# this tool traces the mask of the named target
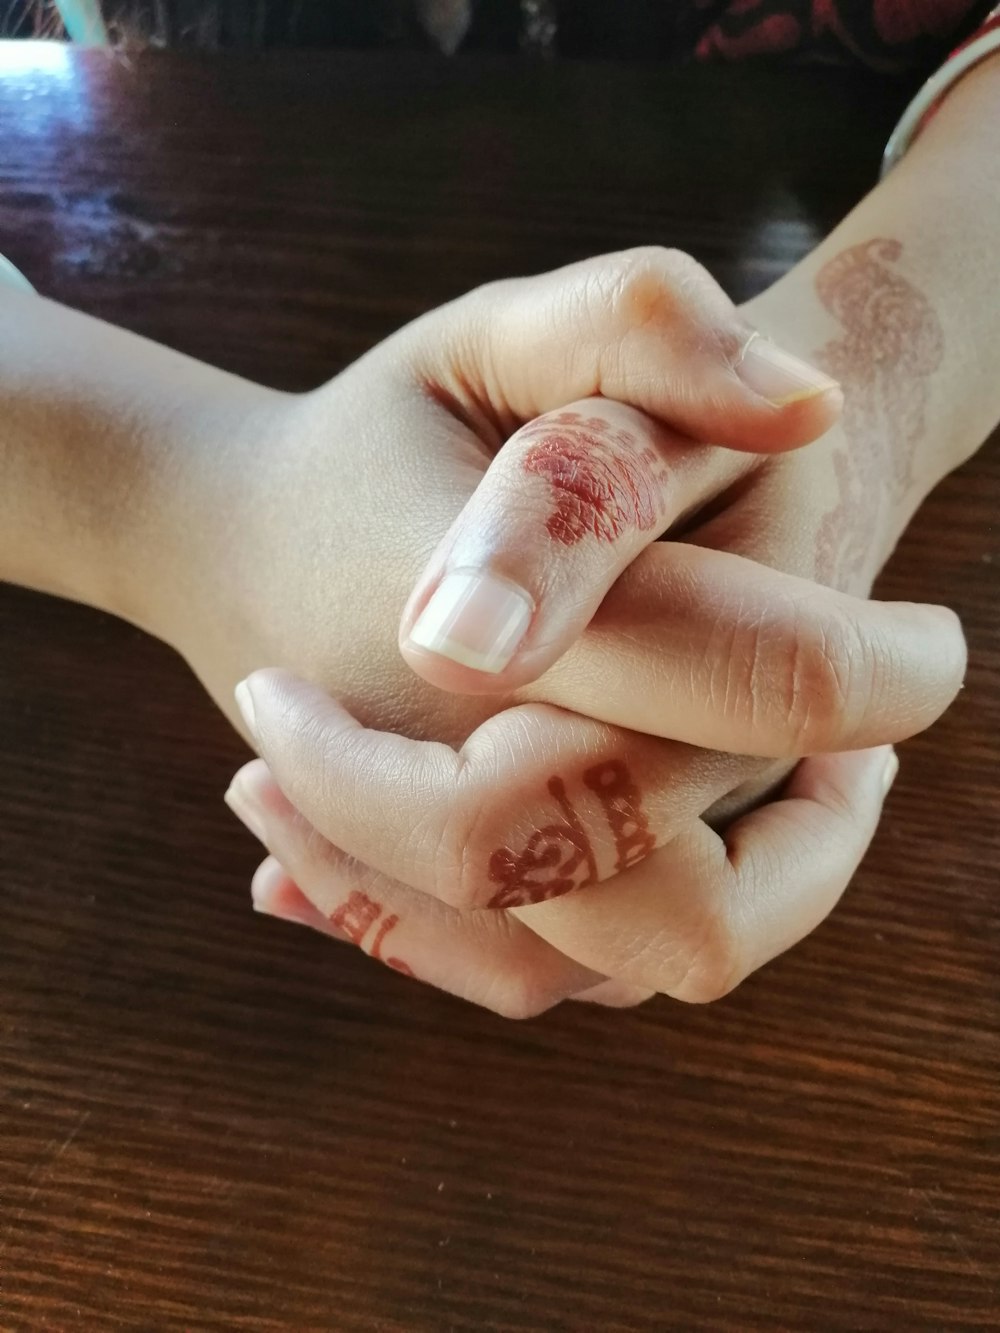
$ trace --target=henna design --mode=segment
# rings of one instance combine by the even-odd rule
[[[627,767],[623,761],[609,761],[587,770],[582,777],[585,785],[596,794],[603,807],[615,840],[617,855],[615,869],[620,872],[640,862],[655,849],[655,839],[649,829],[649,821],[641,806],[641,794],[632,780]]]
[[[339,905],[329,917],[331,924],[342,931],[352,943],[362,948],[365,935],[373,925],[378,922],[383,910],[382,905],[359,891],[353,891],[345,902]],[[415,975],[406,963],[396,957],[382,957],[381,948],[383,940],[399,921],[398,915],[390,914],[381,921],[369,954],[393,969],[410,976]]]
[[[944,359],[944,334],[939,320],[923,293],[888,266],[899,259],[903,246],[896,240],[878,238],[847,249],[824,266],[816,278],[816,290],[824,306],[844,327],[844,335],[829,342],[818,354],[817,361],[846,387],[842,424],[848,445],[833,456],[838,503],[823,517],[817,539],[816,576],[825,583],[844,588],[864,587],[874,572],[873,547],[883,502],[899,499],[913,482],[913,458],[924,433],[929,379]]]
[[[370,951],[370,955],[375,958],[381,958],[380,949],[382,941],[389,932],[398,922],[399,919],[397,914],[391,914],[382,921],[374,940]]]
[[[564,781],[555,775],[547,782],[547,789],[560,806],[565,822],[549,824],[535,831],[520,855],[503,846],[492,854],[489,864],[489,878],[502,886],[487,905],[494,910],[530,905],[552,899],[595,882],[599,876],[592,844],[579,817],[568,798]],[[583,784],[598,797],[608,821],[616,846],[616,872],[636,864],[655,849],[656,843],[641,803],[641,794],[623,760],[604,762],[583,771]]]
[[[339,929],[356,945],[360,946],[365,935],[381,914],[381,906],[359,891],[353,891],[345,902],[336,908],[329,918],[332,925]]]
[[[595,881],[597,872],[592,846],[579,818],[568,799],[563,781],[555,776],[548,780],[547,788],[562,810],[566,822],[549,824],[535,831],[521,855],[500,847],[489,859],[489,879],[502,885],[487,906],[498,909],[532,904],[547,900]]]
[[[397,914],[391,914],[384,919],[373,942],[370,952],[371,957],[383,962],[391,968],[411,977],[415,975],[410,967],[397,957],[383,957],[380,951],[382,942],[386,935],[398,924],[399,918]]]
[[[639,449],[634,435],[598,417],[584,418],[576,412],[564,412],[524,429],[526,439],[538,438],[526,452],[522,464],[525,472],[549,480],[555,506],[545,525],[551,538],[565,545],[574,545],[589,534],[602,541],[613,542],[632,526],[644,531],[653,528],[665,513],[663,494],[668,475],[656,450],[649,446]]]

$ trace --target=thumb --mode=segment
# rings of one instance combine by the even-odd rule
[[[806,444],[828,430],[840,415],[844,397],[838,384],[813,366],[756,334],[713,277],[688,254],[656,247],[644,247],[582,261],[544,275],[488,284],[404,330],[425,382],[475,420],[526,422],[566,403],[596,394],[628,404],[674,426],[692,438],[751,452],[777,452]]]
[[[718,470],[718,452],[699,447],[633,408],[595,397],[543,415],[521,429],[503,446],[424,571],[402,616],[399,648],[410,666],[433,685],[460,693],[501,693],[538,678],[584,631],[612,584],[650,542],[704,497]],[[730,472],[752,464],[730,455]]]

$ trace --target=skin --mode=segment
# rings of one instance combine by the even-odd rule
[[[998,61],[990,61],[955,91],[905,163],[810,258],[746,310],[748,317],[781,341],[795,327],[818,361],[845,383],[844,420],[811,449],[767,459],[713,455],[714,477],[701,479],[707,517],[680,526],[685,542],[744,557],[865,593],[921,500],[943,475],[971,454],[1000,418],[994,356],[998,318],[993,213],[1000,177],[989,129],[999,111]],[[812,928],[834,904],[863,852],[892,764],[871,751],[867,771],[863,754],[803,762],[780,800],[716,833],[699,819],[674,833],[659,828],[655,853],[605,886],[586,877],[572,892],[508,910],[492,929],[518,935],[526,955],[477,975],[488,963],[477,954],[485,913],[460,912],[446,925],[453,962],[459,953],[453,934],[471,922],[467,968],[457,963],[447,977],[423,955],[417,974],[506,1012],[533,1013],[573,991],[572,962],[613,980],[586,989],[586,996],[623,1004],[657,991],[696,1001],[715,997]],[[573,687],[586,713],[648,732],[665,712],[676,736],[698,701],[685,697],[675,716],[670,691],[691,662],[668,656],[677,635],[640,637],[677,599],[659,605],[644,624],[638,607],[657,603],[654,590],[673,556],[638,522],[623,525],[610,541],[585,536],[586,523],[572,541],[552,540],[553,496],[538,484],[537,469],[519,467],[517,437],[497,462],[420,577],[401,625],[401,645],[414,670],[447,689],[492,692],[536,679],[534,689]],[[337,873],[299,857],[298,833],[308,828],[314,858],[327,833],[343,833],[341,792],[359,775],[331,754],[331,740],[344,740],[344,718],[292,681],[264,676],[251,679],[260,749],[298,811],[293,822],[268,821],[266,843],[297,876],[318,911]],[[457,547],[465,565],[467,533],[491,533],[491,514],[514,514],[516,531],[509,543],[487,537],[485,557],[534,594],[538,608],[522,650],[498,679],[408,648],[406,633]],[[391,893],[404,926],[427,909],[427,854],[416,871],[404,858],[372,879]],[[389,756],[382,740],[349,748],[365,757],[369,796],[401,774],[423,772],[416,754]],[[589,630],[598,647],[574,642],[575,624],[562,611],[564,587],[584,585],[598,600],[614,581]],[[730,722],[731,664],[718,687],[703,673],[696,691]],[[252,768],[237,787],[250,802],[275,779],[267,769]],[[733,760],[734,798],[713,807],[716,817],[746,799],[748,773]],[[337,774],[338,788],[317,799],[317,754]],[[748,852],[767,829],[776,836],[765,859]],[[541,956],[520,932],[525,926],[557,952]],[[632,539],[640,548],[621,574],[621,547]],[[265,872],[255,894],[260,910],[270,910]],[[729,639],[728,663],[741,661],[740,639]],[[764,766],[748,779],[765,785],[776,769]],[[629,618],[614,604],[635,589]],[[944,625],[924,636],[927,649],[941,642]],[[752,699],[759,717],[759,693],[747,688],[736,695]],[[338,837],[339,855],[352,850],[351,840]],[[281,724],[275,725],[274,698],[281,698]],[[848,764],[857,790],[844,785]]]
[[[0,392],[8,409],[0,442],[0,571],[4,576],[116,611],[174,644],[232,718],[234,683],[265,661],[294,670],[262,680],[253,728],[285,791],[261,764],[242,777],[231,798],[291,874],[297,913],[373,951],[379,922],[392,917],[391,956],[421,977],[510,1015],[534,1012],[572,993],[624,996],[651,988],[708,999],[812,927],[841,891],[874,828],[890,763],[884,744],[927,724],[948,705],[964,669],[961,635],[948,613],[826,595],[784,572],[813,574],[815,535],[800,523],[806,501],[836,502],[831,452],[850,445],[832,432],[813,450],[763,460],[698,447],[691,438],[780,451],[823,433],[840,411],[837,394],[775,405],[748,392],[738,373],[748,325],[690,259],[642,250],[483,290],[403,330],[321,391],[295,399],[246,384],[32,298],[5,298],[0,313]],[[416,676],[394,650],[394,622],[441,536],[473,496],[505,441],[527,422],[596,395],[603,414],[631,413],[628,431],[671,460],[672,523],[686,521],[685,542],[646,545],[654,530],[632,524],[617,543],[546,543],[571,560],[606,553],[612,562],[547,567],[585,605],[601,606],[601,620],[581,636],[572,615],[555,626],[551,674],[540,657],[520,660],[521,675],[458,698]],[[397,865],[375,866],[347,845],[367,828],[382,830],[369,856],[393,851],[385,836],[407,764],[365,767],[365,811],[341,803],[337,779],[373,740],[380,747],[419,743],[421,771],[464,783],[476,800],[455,807],[454,832],[471,809],[483,809],[481,857],[474,840],[411,837]],[[497,891],[489,863],[552,818],[550,777],[570,783],[580,777],[570,796],[593,849],[599,881],[556,900],[505,911],[473,911]],[[651,606],[670,606],[693,576],[707,596],[705,615],[691,598],[672,669],[694,682],[671,702],[672,718],[682,721],[692,700],[706,700],[686,742],[631,734],[593,714],[598,697],[631,709],[661,644],[646,648]],[[614,828],[581,775],[627,753],[628,767],[658,849],[619,875],[611,917],[601,890],[621,859]],[[756,756],[787,761],[812,747],[866,749],[801,765],[783,799],[731,825],[723,842],[702,818],[743,808],[777,776],[775,767],[711,752],[707,723],[732,694],[733,737],[753,736]],[[749,312],[776,340],[820,346],[834,333],[806,275]],[[943,475],[994,410],[950,414],[955,455],[921,459],[921,469]],[[746,678],[781,682],[770,710],[724,686],[734,665]],[[904,503],[871,535],[877,564],[906,520]],[[457,903],[447,900],[454,856],[471,867]],[[858,646],[828,671],[826,648],[837,634]],[[356,893],[378,906],[378,918],[359,936]],[[290,906],[289,875],[276,871],[284,898],[257,893],[260,907]],[[739,619],[744,591],[771,620]],[[599,686],[611,659],[625,672],[613,690]],[[666,905],[659,887],[666,871],[677,890]],[[912,643],[934,638],[935,653],[914,653]],[[954,361],[955,392],[970,362]],[[335,819],[350,836],[330,838]]]
[[[543,418],[522,430],[521,440],[528,445],[518,463],[525,475],[543,477],[549,485],[551,508],[544,525],[547,537],[568,547],[589,538],[610,543],[621,539],[629,532],[646,532],[655,528],[662,529],[670,476],[659,452],[653,447],[638,448],[635,434],[623,429],[617,431],[605,415],[566,411]]]
[[[330,926],[346,896],[360,891],[397,919],[392,945],[416,978],[511,1018],[528,1018],[571,996],[627,1005],[659,992],[696,1003],[718,998],[772,954],[806,934],[833,906],[873,835],[896,766],[890,748],[881,748],[802,761],[781,798],[731,825],[724,842],[702,821],[692,821],[670,847],[619,875],[610,898],[596,884],[552,901],[510,910],[463,911],[411,890],[334,847],[291,805],[261,759],[243,769],[229,799],[234,809],[273,851],[254,876],[253,893],[256,910],[311,926],[338,939],[344,936]],[[559,948],[542,937],[546,928],[559,936]],[[370,951],[368,939],[354,941]]]

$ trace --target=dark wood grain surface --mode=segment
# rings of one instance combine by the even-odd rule
[[[449,1330],[990,1329],[1000,1325],[1000,563],[998,450],[987,448],[926,504],[882,583],[887,593],[951,603],[963,616],[972,649],[967,689],[941,725],[902,749],[902,771],[872,853],[832,922],[722,1003],[698,1010],[662,1000],[625,1014],[569,1005],[521,1026],[423,989],[324,939],[252,915],[246,886],[259,852],[220,800],[245,751],[177,658],[141,633],[89,611],[6,587],[0,601],[0,1329]],[[0,49],[0,245],[45,292],[227,367],[287,388],[316,384],[409,317],[482,281],[641,241],[690,249],[739,296],[758,290],[813,244],[866,189],[904,90],[812,72],[523,65],[483,59],[452,64],[416,57],[109,58]]]

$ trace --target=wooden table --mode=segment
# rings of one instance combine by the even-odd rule
[[[988,448],[925,506],[883,582],[887,594],[947,601],[962,613],[972,648],[967,689],[943,723],[908,746],[878,841],[838,914],[810,940],[718,1005],[696,1010],[663,1000],[624,1014],[571,1005],[517,1026],[416,986],[321,938],[252,915],[246,886],[259,851],[219,799],[245,751],[177,658],[136,631],[83,609],[8,588],[0,591],[0,1320],[2,1330],[452,1330],[987,1329],[1000,1325],[1000,830],[997,765],[1000,754],[1000,461]],[[903,90],[830,74],[307,55],[214,58],[157,54],[123,59],[0,46],[0,245],[45,292],[242,373],[291,388],[318,383],[409,317],[481,281],[643,241],[690,249],[741,296],[761,288],[815,242],[868,186]]]

